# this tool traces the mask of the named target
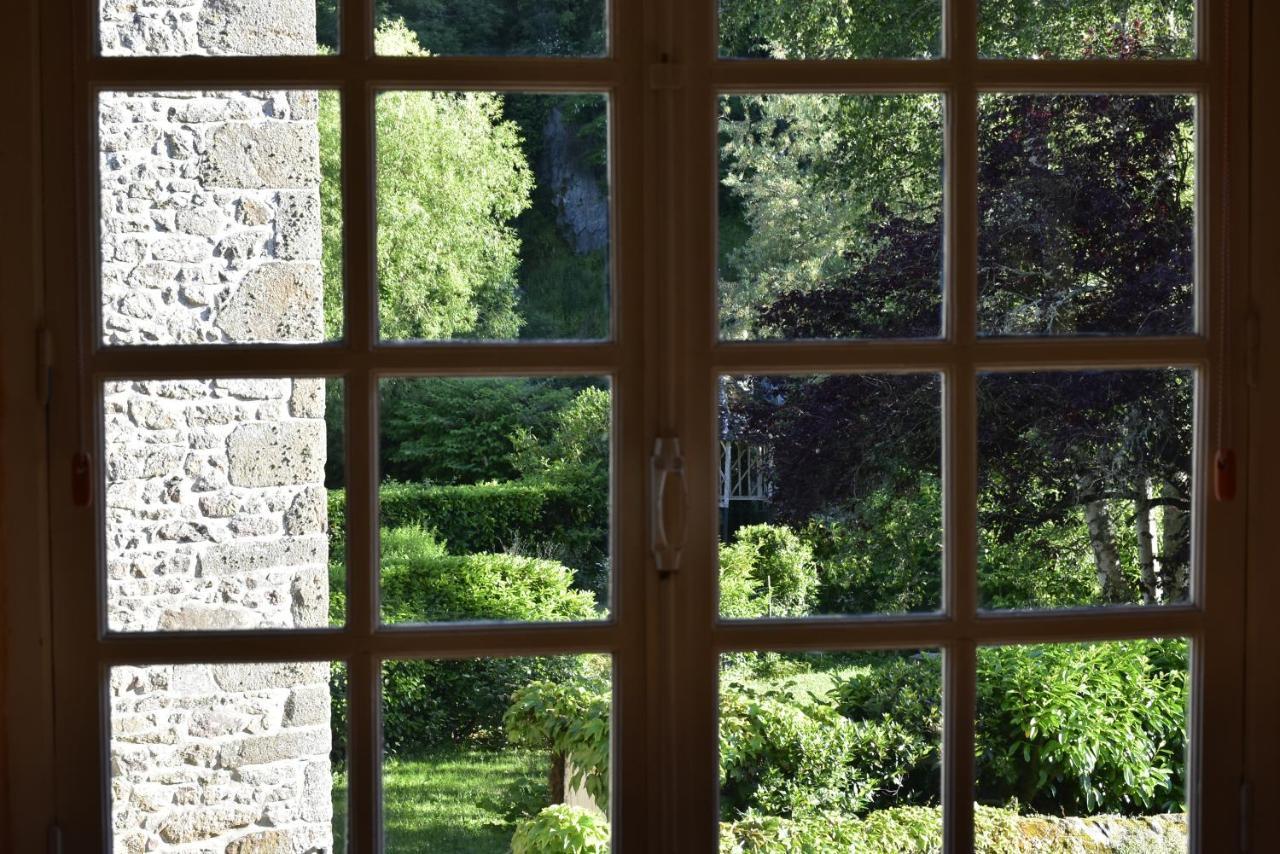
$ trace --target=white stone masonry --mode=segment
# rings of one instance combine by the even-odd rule
[[[99,103],[103,342],[109,346],[319,341],[324,337],[316,93],[263,89],[239,92],[108,92]],[[104,392],[108,625],[113,632],[319,627],[328,624],[324,395],[323,380],[221,378],[107,383]],[[332,850],[329,671],[327,662],[117,667],[110,677],[113,848],[118,852],[323,852]],[[108,56],[314,54],[315,0],[101,0],[102,52]]]

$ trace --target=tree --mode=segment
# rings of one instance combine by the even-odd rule
[[[1194,219],[1189,132],[1192,105],[1184,98],[1148,96],[1010,96],[983,100],[980,127],[980,309],[983,328],[996,333],[1173,333],[1190,331],[1193,276],[1191,254]],[[990,375],[980,381],[980,476],[985,526],[1007,541],[1024,529],[1084,513],[1103,602],[1180,601],[1188,592],[1192,382],[1184,371],[1154,370]],[[775,508],[783,522],[856,505],[875,489],[900,493],[917,488],[914,477],[938,466],[937,390],[916,376],[835,376],[820,378],[758,378],[746,381],[727,404],[748,438],[769,446],[775,465]],[[920,335],[935,322],[937,306],[917,279],[935,268],[941,252],[937,222],[887,214],[872,229],[876,251],[845,275],[810,288],[791,288],[758,310],[760,328],[785,336]],[[1132,526],[1132,560],[1125,561],[1116,521]]]
[[[503,98],[495,94],[470,92],[396,91],[380,93],[376,105],[377,159],[377,267],[381,333],[385,338],[513,338],[521,324],[516,310],[519,239],[509,223],[528,206],[534,180],[520,149],[520,135],[515,125],[502,119]],[[330,336],[340,336],[342,217],[340,199],[340,119],[337,97],[322,98],[320,117],[326,320]],[[379,52],[412,55],[425,55],[402,22],[381,25],[376,36]]]

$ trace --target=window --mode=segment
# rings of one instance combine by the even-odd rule
[[[54,493],[53,543],[59,822],[67,850],[285,847],[360,851],[499,850],[563,821],[615,850],[701,850],[789,832],[837,850],[904,833],[959,853],[1028,833],[1026,812],[1051,834],[1076,833],[1060,816],[1149,816],[1111,825],[1116,838],[1204,850],[1237,832],[1244,502],[1215,499],[1215,452],[1236,445],[1244,382],[1228,366],[1240,305],[1232,302],[1224,141],[1242,125],[1227,109],[1227,4],[1210,0],[1047,4],[981,0],[896,0],[890,3],[451,3],[211,0],[160,7],[104,1],[71,5],[74,109],[47,120],[75,143],[49,156],[75,178],[65,218],[81,259],[50,278],[60,298],[81,308],[54,329],[76,381],[54,389],[53,459],[77,459],[76,479]]]

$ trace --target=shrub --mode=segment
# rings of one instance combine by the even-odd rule
[[[551,544],[589,556],[588,560],[604,560],[608,546],[602,531],[573,524],[579,499],[571,488],[549,483],[508,482],[447,486],[420,484],[384,483],[379,490],[381,524],[390,528],[416,526],[433,531],[452,554],[504,551],[518,545],[529,548]],[[331,555],[339,556],[345,553],[345,493],[340,490],[329,491]],[[580,571],[591,569],[579,564],[574,567]]]
[[[736,684],[722,691],[720,706],[721,815],[730,819],[753,809],[785,817],[805,816],[828,811],[852,815],[871,807],[877,799],[891,795],[901,786],[906,771],[918,763],[926,747],[894,722],[849,721],[831,707],[819,704],[804,704],[779,691],[760,691]]]
[[[803,615],[811,612],[817,587],[817,572],[811,548],[786,526],[760,524],[739,528],[731,545],[721,545],[720,554],[722,585],[722,611],[726,616],[745,617],[768,615],[781,616]]]
[[[811,545],[820,570],[816,604],[821,613],[854,614],[927,612],[939,609],[941,602],[942,546],[941,488],[937,475],[920,475],[910,490],[901,494],[888,489],[873,490],[861,498],[852,509],[833,517],[811,521],[802,531],[803,538]]]
[[[416,622],[477,619],[530,621],[581,620],[598,617],[590,594],[571,589],[572,572],[552,562],[506,555],[483,554],[462,556],[448,555],[440,542],[419,527],[383,531],[382,617],[385,622]],[[388,754],[414,755],[441,744],[465,742],[500,744],[502,714],[517,689],[536,680],[562,681],[580,672],[580,661],[571,657],[442,660],[394,660],[384,663],[382,678],[384,741]],[[345,703],[345,697],[334,696],[335,703]]]
[[[938,807],[904,807],[880,809],[861,819],[831,814],[820,815],[797,820],[751,814],[733,822],[720,824],[720,853],[728,854],[850,854],[942,854],[942,810]],[[1104,830],[1047,816],[1021,816],[1014,810],[975,806],[975,854],[1073,854],[1086,851],[1112,851],[1127,854],[1171,854],[1187,850],[1186,820],[1174,815],[1156,824],[1146,820],[1108,818]],[[1107,842],[1097,842],[1103,832]]]
[[[1128,814],[1181,811],[1187,684],[1186,644],[1175,640],[985,648],[979,656],[978,709],[979,792],[984,799],[1000,802],[1013,798],[1034,809],[1088,814],[1107,811]]]
[[[572,402],[577,389],[560,379],[481,378],[434,377],[428,378],[390,378],[379,386],[380,469],[383,480],[454,485],[513,480],[521,475],[513,460],[515,436],[522,430],[549,432],[560,412]]]
[[[609,850],[609,827],[605,820],[590,811],[580,807],[561,804],[547,807],[534,817],[519,824],[511,842],[511,854],[606,854]]]
[[[921,653],[907,658],[895,653],[875,655],[874,664],[865,672],[847,679],[838,680],[829,693],[829,700],[843,716],[856,721],[893,721],[902,727],[925,748],[918,763],[906,770],[904,791],[898,801],[905,798],[910,802],[935,802],[940,795],[938,770],[942,732],[942,686],[941,655]]]
[[[610,698],[607,685],[585,680],[575,680],[568,682],[537,681],[516,691],[502,721],[508,738],[513,744],[546,749],[552,753],[549,783],[553,803],[563,800],[566,763],[573,768],[572,787],[583,786],[602,810],[608,810],[610,754]]]

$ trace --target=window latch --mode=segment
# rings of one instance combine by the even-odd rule
[[[680,440],[675,437],[657,437],[650,463],[651,494],[650,533],[652,554],[658,572],[664,574],[676,572],[679,568],[685,540],[685,509],[687,501],[687,485],[684,459],[681,453]],[[671,488],[673,480],[678,481],[678,486]]]

